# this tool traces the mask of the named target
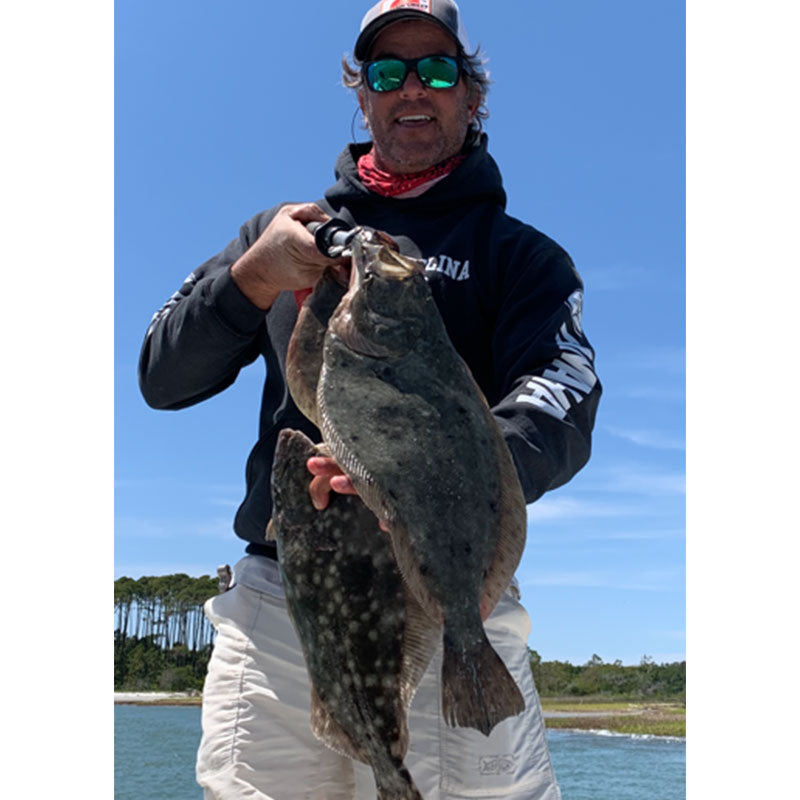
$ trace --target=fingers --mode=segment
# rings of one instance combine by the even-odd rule
[[[329,215],[324,212],[316,203],[303,203],[301,204],[293,204],[286,207],[291,218],[305,224],[314,221],[324,222],[329,219]]]
[[[316,456],[307,460],[307,467],[314,477],[310,482],[309,491],[313,506],[320,511],[328,506],[331,491],[343,494],[357,494],[350,479],[346,476],[333,458]]]
[[[341,469],[335,459],[325,456],[315,456],[307,459],[306,466],[314,477],[310,482],[309,491],[313,506],[318,510],[323,510],[328,506],[330,499],[330,492],[334,491],[338,493],[354,495],[358,494],[350,479]],[[385,522],[379,519],[378,523],[381,530],[386,533],[391,532]]]

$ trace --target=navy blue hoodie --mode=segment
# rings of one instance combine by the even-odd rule
[[[336,160],[336,182],[317,203],[330,215],[387,232],[399,245],[402,253],[427,260],[426,276],[451,340],[484,393],[514,458],[527,502],[567,482],[589,459],[591,434],[601,389],[593,367],[594,354],[581,328],[582,283],[568,254],[549,237],[505,213],[506,197],[497,165],[488,153],[485,133],[460,166],[419,197],[404,199],[382,197],[366,189],[359,180],[356,161],[371,145],[350,145]],[[180,288],[154,316],[146,334],[140,357],[139,382],[145,401],[154,408],[178,409],[203,401],[230,386],[242,368],[261,356],[267,362],[258,438],[246,466],[246,495],[233,522],[237,535],[249,543],[247,551],[275,556],[274,546],[264,543],[264,532],[271,513],[270,474],[277,434],[284,427],[300,429],[319,442],[319,432],[296,408],[287,390],[284,374],[286,348],[298,313],[293,293],[284,291],[266,313],[251,303],[230,278],[230,267],[256,240],[281,206],[252,216],[225,249],[192,272]]]

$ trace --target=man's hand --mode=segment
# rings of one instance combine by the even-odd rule
[[[330,498],[330,492],[333,491],[344,494],[358,494],[350,479],[341,469],[334,458],[323,456],[314,456],[307,460],[307,467],[314,477],[310,483],[309,490],[314,507],[320,511],[328,506]],[[382,520],[379,520],[379,528],[388,533],[388,529]]]
[[[329,217],[315,203],[287,204],[281,208],[256,241],[231,267],[231,276],[238,287],[253,304],[265,310],[269,308],[282,291],[296,291],[314,286],[326,267],[347,264],[349,259],[328,259],[317,250],[313,235],[304,226],[311,221],[325,222]]]

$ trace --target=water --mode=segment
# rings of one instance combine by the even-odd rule
[[[561,788],[563,800],[685,800],[685,740],[665,737],[648,737],[555,730],[547,730],[547,737],[554,769]]]
[[[554,768],[561,787],[563,800],[685,800],[685,740],[548,730],[547,736]],[[115,711],[115,800],[201,800],[203,794],[194,779],[195,754],[200,738],[200,707],[116,706]]]
[[[115,800],[202,800],[202,791],[195,781],[194,770],[196,753],[201,733],[201,708],[197,707],[115,705],[114,756]]]

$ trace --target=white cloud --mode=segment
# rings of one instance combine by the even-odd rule
[[[230,518],[222,517],[212,519],[192,520],[183,519],[177,521],[147,518],[121,517],[116,520],[115,527],[115,536],[118,540],[125,539],[177,539],[192,536],[201,536],[205,538],[216,538],[228,540],[232,537],[232,523]]]
[[[606,365],[631,371],[638,371],[642,370],[653,371],[672,376],[685,374],[685,364],[686,358],[685,347],[673,345],[663,345],[637,348],[633,350],[619,351],[604,359]]]
[[[662,401],[667,402],[685,403],[686,397],[685,389],[683,385],[670,384],[666,386],[640,385],[636,385],[625,388],[621,388],[617,387],[617,395],[633,399]]]
[[[521,586],[573,588],[592,588],[655,592],[669,592],[682,590],[684,578],[683,571],[676,569],[643,570],[637,573],[630,571],[619,573],[604,571],[581,570],[573,571],[555,571],[544,573],[532,573],[520,579]]]
[[[656,473],[620,471],[612,480],[613,490],[619,492],[642,494],[653,496],[676,495],[685,495],[686,489],[686,481],[685,474],[681,472],[666,472]]]
[[[670,450],[685,450],[685,439],[681,437],[669,434],[653,429],[626,429],[609,426],[605,426],[605,430],[613,435],[631,442],[639,446]]]
[[[527,534],[529,541],[535,542],[536,546],[551,545],[559,545],[594,542],[637,542],[680,541],[685,540],[685,530],[680,528],[662,529],[647,529],[643,524],[629,530],[603,527],[595,525],[589,526],[581,525],[547,526],[543,534],[538,521],[530,523]]]
[[[209,499],[210,504],[227,508],[238,509],[241,503],[241,498],[236,499],[220,497],[214,497]]]
[[[589,489],[593,492],[608,492],[641,495],[648,497],[661,496],[684,495],[686,490],[686,477],[684,471],[655,469],[647,463],[631,462],[600,468],[595,468],[583,483],[584,490]]]
[[[685,530],[676,528],[674,529],[650,530],[639,528],[632,530],[610,530],[599,532],[589,532],[584,534],[584,538],[592,540],[650,541],[676,539],[681,539],[685,538]]]
[[[609,502],[589,500],[566,496],[560,496],[554,497],[546,496],[528,506],[528,516],[534,523],[544,521],[566,519],[593,518],[612,518],[630,516],[642,513],[643,509],[630,505],[622,505],[617,502]]]

